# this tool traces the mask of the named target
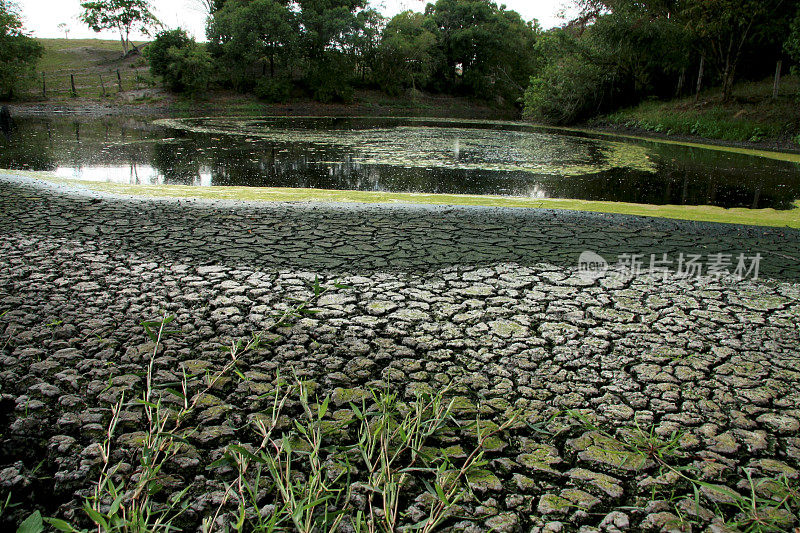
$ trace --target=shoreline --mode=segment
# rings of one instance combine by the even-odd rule
[[[359,101],[349,104],[323,104],[309,100],[302,100],[281,104],[266,104],[243,96],[237,101],[218,104],[200,101],[184,101],[189,107],[183,106],[173,95],[166,95],[162,102],[132,103],[109,102],[92,98],[52,101],[3,102],[10,107],[12,115],[21,117],[74,116],[89,118],[124,115],[149,116],[169,118],[204,116],[323,116],[351,117],[356,116],[410,118],[471,119],[495,121],[508,121],[536,128],[571,131],[601,135],[612,135],[640,140],[672,142],[682,144],[693,144],[800,155],[800,146],[789,139],[774,139],[756,142],[746,141],[732,141],[692,135],[658,133],[644,129],[615,124],[586,121],[566,126],[558,126],[530,121],[514,114],[511,110],[504,111],[485,106],[459,102],[452,98],[425,97],[426,101],[434,102],[438,100],[460,104],[454,108],[437,108],[428,106],[410,107],[401,103],[376,105],[368,101]]]
[[[391,193],[345,190],[229,186],[208,187],[183,185],[133,185],[65,179],[43,172],[0,169],[0,179],[18,178],[65,191],[119,199],[227,202],[257,205],[274,205],[339,206],[368,206],[453,209],[475,208],[547,213],[552,212],[579,213],[636,218],[653,221],[678,222],[793,230],[800,230],[800,201],[795,202],[795,208],[789,210],[734,208],[702,206],[659,205],[564,199],[541,199],[484,195],[433,194],[415,193]]]

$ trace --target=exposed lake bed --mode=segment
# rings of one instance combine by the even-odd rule
[[[668,529],[695,507],[693,489],[709,484],[746,495],[748,474],[761,486],[793,489],[800,460],[797,359],[800,307],[800,232],[791,228],[711,223],[717,221],[787,226],[796,225],[795,162],[694,147],[676,147],[539,131],[508,123],[388,120],[357,129],[355,119],[201,119],[162,122],[113,121],[19,124],[28,159],[4,151],[0,157],[24,169],[0,171],[0,330],[4,368],[0,385],[5,412],[2,446],[3,486],[19,499],[22,518],[30,500],[44,501],[46,514],[79,521],[80,500],[102,464],[96,448],[111,420],[111,405],[143,389],[151,360],[154,392],[171,409],[182,409],[174,387],[185,376],[217,375],[231,364],[220,348],[253,338],[294,302],[313,298],[317,287],[338,287],[311,304],[313,312],[277,332],[273,341],[237,359],[237,372],[204,391],[190,387],[200,407],[186,413],[187,440],[165,464],[168,496],[189,486],[181,527],[196,528],[201,518],[225,508],[231,467],[219,464],[232,445],[256,451],[260,440],[252,425],[270,410],[269,396],[284,375],[298,375],[319,398],[330,396],[330,407],[321,418],[332,442],[349,443],[355,403],[371,400],[371,390],[393,390],[403,405],[441,389],[452,399],[456,432],[434,436],[429,444],[463,459],[478,442],[469,430],[478,413],[486,427],[501,429],[483,444],[486,463],[463,478],[469,491],[445,526],[453,531]],[[614,264],[627,255],[640,254],[645,271],[651,258],[716,257],[759,259],[757,272],[744,276],[633,274]],[[122,408],[112,457],[123,473],[141,448],[143,409],[130,402]],[[428,494],[421,472],[400,504],[403,526],[424,515]],[[733,508],[718,509],[720,493],[705,487],[695,523],[720,525]],[[610,270],[586,278],[578,258],[589,249],[609,259]],[[169,315],[174,333],[155,345],[140,324]],[[574,198],[573,190],[619,198],[626,194],[642,203]],[[749,165],[770,176],[752,187],[739,176]],[[650,460],[647,445],[667,446],[664,465]],[[773,516],[782,527],[795,525],[791,513]],[[285,415],[301,420],[304,412],[295,401]],[[706,222],[634,216],[630,213],[700,219]],[[720,170],[704,179],[697,168]],[[346,124],[339,134],[330,121]]]
[[[466,427],[478,411],[487,422],[499,424],[514,410],[525,421],[494,439],[486,457],[490,465],[468,479],[472,494],[459,504],[463,519],[450,527],[475,531],[594,527],[605,521],[648,528],[679,519],[664,494],[651,495],[659,470],[614,437],[615,428],[654,428],[666,440],[676,430],[681,436],[678,463],[691,460],[704,481],[739,489],[746,470],[767,481],[794,470],[798,460],[797,365],[800,263],[793,259],[800,241],[797,231],[580,213],[494,208],[302,204],[113,198],[37,180],[5,177],[0,181],[2,269],[3,372],[0,385],[9,414],[4,438],[5,484],[18,495],[52,493],[49,512],[55,516],[75,507],[81,491],[92,481],[98,458],[92,446],[109,420],[108,405],[142,385],[144,364],[153,355],[157,387],[169,387],[184,369],[214,373],[228,363],[219,348],[261,329],[294,298],[309,298],[316,277],[322,285],[347,284],[313,305],[319,312],[281,331],[279,340],[239,361],[245,379],[230,379],[204,396],[202,409],[191,415],[189,444],[166,467],[176,488],[191,483],[189,522],[214,510],[231,472],[205,468],[234,442],[257,446],[248,419],[268,406],[262,393],[273,389],[276,373],[297,372],[323,396],[331,393],[330,423],[352,416],[350,402],[389,382],[404,401],[448,383],[459,400],[453,417]],[[587,248],[612,257],[628,252],[677,255],[680,251],[763,253],[759,280],[606,275],[586,280],[577,273],[577,256]],[[131,404],[119,429],[116,457],[135,455],[142,410]],[[166,313],[174,315],[177,331],[156,354],[140,323]],[[420,512],[421,485],[402,506],[409,519]],[[691,503],[691,487],[666,479],[659,482]],[[475,445],[466,435],[445,444]],[[704,513],[715,500],[702,498]],[[30,470],[45,456],[38,475]]]

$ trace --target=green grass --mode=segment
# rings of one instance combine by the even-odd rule
[[[225,186],[205,187],[178,185],[131,185],[62,179],[44,172],[13,171],[13,173],[71,186],[78,186],[99,192],[155,198],[187,198],[276,202],[329,202],[443,205],[559,209],[643,216],[698,221],[763,226],[800,228],[800,201],[795,202],[795,208],[790,210],[733,208],[728,209],[714,206],[653,205],[617,202],[564,199],[541,199],[479,195],[399,193],[292,188],[248,187]]]
[[[693,96],[669,101],[646,101],[634,107],[621,110],[595,120],[592,124],[619,126],[670,135],[688,135],[717,140],[743,142],[782,141],[789,147],[793,138],[795,149],[800,143],[800,115],[796,112],[800,95],[800,79],[796,76],[786,76],[782,79],[778,98],[772,99],[772,77],[756,82],[741,82],[734,87],[733,96],[728,102],[723,101],[720,89],[715,88],[702,92],[696,105]]]
[[[121,43],[115,40],[85,39],[37,39],[44,47],[44,54],[36,66],[37,76],[27,85],[27,98],[41,98],[42,90],[42,73],[45,78],[48,100],[71,98],[70,75],[74,76],[75,80],[77,96],[95,98],[100,97],[104,84],[107,96],[118,92],[117,72],[119,69],[123,91],[148,87],[153,84],[146,62],[141,56],[132,56],[124,59]],[[134,45],[139,46],[147,43],[136,41]]]

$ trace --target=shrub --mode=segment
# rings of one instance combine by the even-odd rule
[[[163,31],[157,34],[153,42],[148,45],[143,52],[150,65],[150,69],[153,74],[159,76],[163,76],[168,73],[170,60],[169,55],[170,50],[174,48],[179,49],[189,46],[192,40],[183,29],[179,29]]]
[[[0,0],[0,97],[12,98],[15,91],[26,81],[32,79],[36,63],[43,54],[43,46],[23,31],[21,18],[14,3],[4,0]]]
[[[313,89],[313,98],[323,103],[336,102],[343,102],[347,103],[353,101],[354,91],[351,83],[353,70],[347,59],[342,55],[332,55],[317,63],[316,67],[308,77],[308,86]]]
[[[153,74],[161,77],[164,84],[170,91],[196,94],[206,89],[212,78],[213,68],[211,57],[202,45],[198,44],[180,29],[161,32],[145,51],[146,56],[150,64],[150,69]]]
[[[550,63],[540,72],[539,76],[533,77],[529,86],[524,95],[525,116],[559,124],[572,122],[597,110],[598,87],[602,84],[603,74],[600,68],[585,61],[577,56],[565,56],[559,60]]]
[[[289,99],[291,90],[291,84],[288,80],[281,78],[261,78],[256,84],[254,91],[256,96],[261,99],[271,103],[280,103],[285,102]]]

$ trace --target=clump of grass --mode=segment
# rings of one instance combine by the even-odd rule
[[[405,404],[388,388],[371,390],[370,397],[357,404],[349,403],[353,418],[336,421],[325,420],[330,398],[311,400],[309,388],[296,377],[292,383],[278,379],[273,395],[271,415],[253,422],[262,441],[256,450],[251,450],[239,445],[230,445],[227,454],[213,466],[233,465],[237,474],[226,490],[226,497],[220,508],[232,500],[236,507],[231,523],[234,530],[268,532],[288,529],[305,533],[337,531],[344,523],[358,533],[393,532],[402,527],[432,532],[448,518],[468,491],[466,483],[468,473],[486,464],[483,458],[486,440],[513,425],[516,416],[512,416],[494,430],[481,432],[478,421],[467,426],[476,430],[477,445],[459,465],[429,443],[450,432],[459,424],[452,416],[452,400],[446,400],[447,388],[430,395],[423,394]],[[401,511],[401,502],[407,502],[422,483],[422,498],[427,504],[424,517],[410,524]],[[291,395],[296,395],[302,411],[289,430],[275,433],[283,409]],[[205,519],[204,530],[210,531],[219,514]],[[341,438],[341,432],[353,425],[352,438]]]
[[[800,484],[784,475],[774,478],[753,479],[750,469],[743,469],[749,493],[745,495],[727,486],[703,481],[697,467],[691,464],[683,464],[690,457],[682,451],[680,442],[684,434],[676,431],[666,438],[659,436],[654,426],[643,428],[637,424],[632,427],[622,428],[617,433],[618,437],[605,432],[579,413],[567,412],[571,417],[576,418],[588,429],[599,432],[618,443],[625,451],[636,454],[657,466],[659,477],[672,479],[676,483],[668,482],[663,488],[671,491],[667,501],[673,502],[673,509],[679,520],[671,526],[678,530],[691,530],[692,526],[700,526],[701,492],[712,492],[725,498],[723,502],[710,501],[717,522],[734,531],[745,533],[763,533],[785,531],[798,522],[800,510]],[[677,503],[686,500],[693,501],[696,516],[688,516]],[[655,487],[650,499],[657,499]],[[618,450],[606,450],[612,453]]]
[[[224,456],[207,468],[232,467],[233,478],[226,482],[224,498],[214,513],[203,518],[202,530],[333,532],[345,524],[359,533],[393,532],[404,526],[429,533],[445,522],[468,492],[467,477],[475,469],[485,465],[484,452],[488,439],[514,425],[516,414],[492,430],[482,429],[479,418],[470,423],[458,422],[452,414],[453,400],[447,400],[447,388],[403,402],[389,387],[374,390],[359,404],[349,403],[351,417],[327,419],[331,398],[315,398],[309,385],[295,375],[292,381],[277,376],[270,398],[270,408],[252,421],[259,445],[230,444]],[[234,341],[226,350],[230,359],[219,372],[189,376],[184,370],[179,389],[164,389],[181,400],[180,406],[164,406],[153,378],[156,356],[175,319],[171,316],[141,324],[154,345],[147,367],[144,390],[136,402],[127,402],[124,394],[110,407],[111,415],[103,441],[96,445],[101,467],[91,494],[85,498],[82,510],[98,532],[167,532],[179,529],[188,508],[189,484],[164,499],[165,467],[181,450],[197,429],[184,426],[203,396],[231,374],[247,379],[238,367],[244,354],[271,340],[267,333],[316,312],[312,304],[332,289],[348,288],[340,283],[325,288],[316,279],[311,286],[312,296],[279,313],[270,327],[246,340]],[[145,429],[134,473],[122,473],[113,459],[115,437],[123,412],[134,405],[143,409]],[[476,446],[464,459],[456,461],[430,443],[440,438],[474,427]],[[57,530],[71,533],[86,530],[61,519],[45,518],[37,511],[28,518],[33,531],[41,531],[45,523]],[[414,497],[425,506],[425,517],[412,520],[402,511]],[[301,407],[288,429],[283,427],[289,405]]]
[[[746,496],[734,491],[726,492],[731,498],[731,506],[735,508],[737,512],[733,518],[724,523],[728,527],[746,533],[760,533],[786,531],[797,521],[797,513],[800,506],[800,492],[797,485],[793,483],[785,476],[781,476],[776,479],[753,480],[750,470],[745,470],[750,493]],[[773,498],[760,496],[759,493],[766,484],[771,484],[775,493]]]
[[[143,329],[154,345],[147,367],[144,390],[141,397],[131,404],[126,403],[124,395],[110,407],[111,415],[104,440],[96,445],[101,461],[101,469],[91,495],[84,500],[83,510],[99,531],[145,531],[152,532],[178,530],[173,524],[187,508],[185,497],[192,486],[187,486],[175,494],[166,502],[157,501],[154,497],[163,489],[163,469],[167,462],[181,451],[183,445],[195,430],[183,427],[184,422],[196,409],[200,400],[224,378],[232,373],[244,377],[238,369],[239,360],[243,354],[256,349],[263,343],[272,341],[267,335],[272,331],[285,326],[297,319],[314,313],[310,306],[331,290],[348,287],[339,283],[324,288],[317,278],[311,286],[313,296],[305,300],[299,301],[274,317],[274,321],[262,331],[252,335],[249,339],[232,342],[226,349],[230,360],[217,372],[190,376],[182,369],[181,391],[169,388],[164,391],[179,397],[182,403],[177,410],[165,407],[159,398],[153,398],[158,393],[152,377],[156,358],[164,337],[178,332],[167,329],[176,317],[164,315],[161,320],[142,322]],[[133,475],[122,476],[118,471],[119,465],[112,464],[112,447],[120,417],[125,408],[134,405],[141,406],[146,421],[137,468]],[[59,531],[72,532],[82,531],[66,521],[46,517],[44,521]],[[189,391],[199,385],[200,390],[192,396]]]

